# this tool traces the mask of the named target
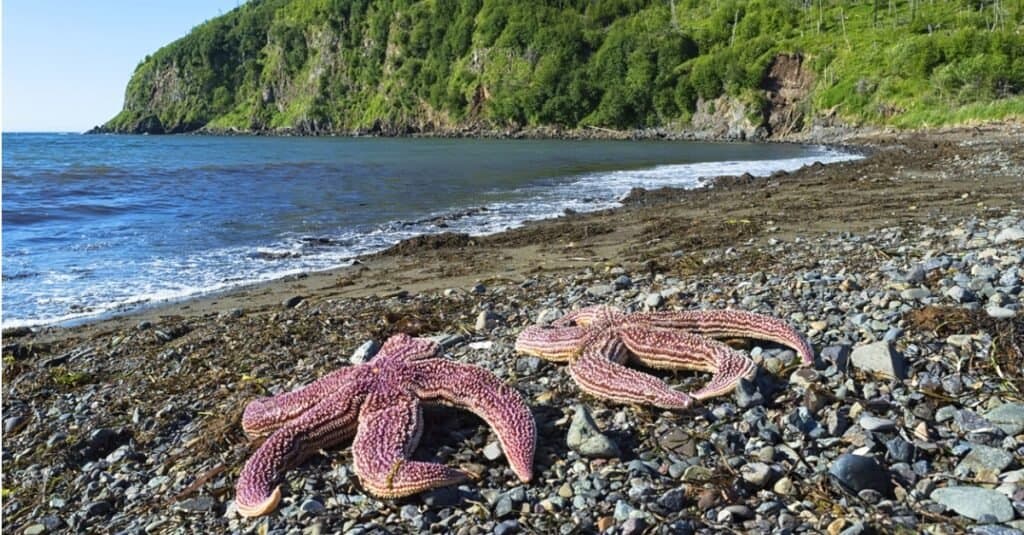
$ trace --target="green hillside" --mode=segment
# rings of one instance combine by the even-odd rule
[[[807,128],[811,121],[852,125],[930,126],[1024,116],[1024,0],[652,0],[570,0],[539,2],[519,0],[254,0],[205,23],[141,61],[127,87],[124,110],[102,127],[101,131],[170,133],[196,130],[317,133],[371,132],[389,134],[434,130],[515,129],[535,126],[691,129],[731,123],[745,134],[779,134]]]

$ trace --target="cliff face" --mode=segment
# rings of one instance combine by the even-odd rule
[[[883,14],[832,6],[818,14],[787,0],[767,0],[756,3],[620,0],[546,2],[479,0],[251,0],[237,9],[203,24],[141,62],[128,85],[123,110],[96,132],[173,133],[196,131],[319,134],[369,133],[391,135],[431,131],[465,132],[542,127],[663,128],[700,131],[707,137],[760,138],[796,133],[819,116],[855,123],[913,122],[914,112],[944,99],[951,109],[997,100],[1008,101],[1009,116],[1024,111],[1024,37],[1011,32],[982,31],[970,26],[972,19],[939,11],[914,14],[964,26],[951,33],[906,34],[885,23]],[[840,29],[825,23],[835,11],[842,17],[845,48],[820,36]],[[854,42],[869,42],[881,60],[864,62]],[[997,79],[989,79],[987,64],[1008,65]],[[910,62],[915,68],[892,69]]]

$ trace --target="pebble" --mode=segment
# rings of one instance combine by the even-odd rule
[[[771,466],[762,462],[755,462],[744,465],[741,469],[742,478],[756,488],[762,488],[770,484],[773,477],[773,471]]]
[[[891,496],[893,489],[890,473],[878,463],[874,458],[855,454],[844,454],[834,461],[829,468],[829,474],[841,487],[854,493],[867,489],[871,489],[879,492],[886,496]]]
[[[1004,495],[996,491],[979,487],[965,486],[955,486],[936,489],[931,493],[931,499],[963,516],[978,521],[984,520],[999,522],[1006,522],[1014,518],[1014,510],[1008,498]]]
[[[283,300],[281,304],[283,308],[289,309],[298,306],[298,304],[302,302],[304,298],[301,296],[293,296]]]
[[[985,414],[985,418],[999,428],[1009,435],[1016,435],[1024,431],[1024,403],[1004,403],[994,408]]]
[[[197,496],[199,497],[190,498],[177,503],[172,507],[176,511],[190,513],[205,513],[214,509],[217,505],[216,499],[210,496]]]
[[[989,306],[985,308],[986,315],[996,319],[1011,319],[1017,316],[1017,312],[1013,309],[1000,306]]]
[[[850,361],[853,366],[869,372],[873,372],[900,379],[905,378],[905,372],[903,358],[893,347],[890,342],[878,342],[853,348]]]
[[[997,475],[1013,461],[1013,455],[1005,450],[980,444],[972,444],[969,452],[954,470],[954,474],[960,477],[967,477],[971,475]]]
[[[494,535],[513,535],[520,532],[519,522],[515,519],[511,519],[500,522],[496,525],[493,531]]]
[[[885,418],[881,418],[871,415],[866,414],[861,416],[858,423],[861,427],[867,431],[876,432],[883,432],[895,430],[895,422]]]
[[[619,457],[620,453],[617,444],[601,432],[584,405],[577,405],[567,436],[567,444],[570,448],[584,456],[598,458]]]
[[[1008,227],[1001,230],[996,236],[992,242],[996,244],[1001,244],[1023,240],[1024,240],[1024,228],[1016,227]]]
[[[303,501],[300,507],[302,513],[310,515],[318,515],[324,512],[326,509],[323,503],[315,499],[311,498]]]
[[[499,442],[496,441],[488,443],[484,448],[483,451],[485,458],[491,461],[494,461],[501,458],[503,456],[503,452]]]
[[[356,349],[349,358],[349,362],[354,365],[362,364],[372,359],[380,349],[380,344],[374,340],[366,341]]]

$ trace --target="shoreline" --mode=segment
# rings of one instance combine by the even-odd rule
[[[286,282],[297,277],[328,274],[345,269],[353,262],[357,263],[393,247],[402,246],[400,241],[384,249],[360,254],[344,259],[349,265],[343,264],[321,269],[307,270],[296,273],[296,269],[288,268],[283,273],[264,280],[253,280],[225,287],[216,287],[182,296],[166,297],[150,297],[143,295],[130,302],[120,302],[98,312],[89,310],[95,307],[81,307],[60,317],[40,320],[18,320],[2,327],[5,332],[23,332],[27,329],[34,331],[78,327],[109,320],[158,316],[162,309],[178,308],[186,311],[192,302],[210,303],[233,294],[247,294],[268,285]],[[870,151],[870,147],[862,146],[791,141],[777,141],[786,144],[795,145],[825,152],[821,157],[829,166],[836,161],[828,161],[833,158],[864,158]],[[478,234],[468,230],[475,237],[485,237],[517,229],[526,224],[555,220],[564,217],[565,213],[537,219],[527,219],[503,230]],[[578,212],[583,214],[623,208],[617,199],[603,199],[599,204],[617,204],[609,207],[592,207]],[[701,184],[690,187],[670,186],[665,187],[678,190],[712,187],[714,179],[722,177],[700,176]],[[631,138],[652,141],[662,141],[670,143],[692,141],[679,138]],[[422,236],[441,234],[450,232],[440,227],[434,231],[425,230],[423,234],[402,241],[415,240]],[[527,137],[518,139],[540,139],[563,140],[571,138],[555,136]],[[813,156],[800,157],[809,162],[803,166],[822,163]],[[604,138],[587,138],[580,141],[609,139],[628,140],[624,137],[609,136]],[[750,169],[760,177],[765,177],[769,174],[764,170]],[[423,221],[449,218],[448,213],[435,217],[429,217]],[[759,160],[749,162],[738,160],[740,166],[750,163],[765,163]],[[608,172],[625,172],[632,169],[615,169]],[[662,164],[655,167],[680,165],[694,165],[688,164]],[[457,209],[452,215],[462,215],[463,209]],[[414,136],[407,137],[450,137],[446,136]],[[727,143],[720,139],[711,143]],[[204,133],[184,135],[210,135]],[[485,136],[476,139],[491,139]],[[625,135],[629,131],[620,131]]]
[[[246,532],[254,530],[371,533],[649,532],[654,533],[904,531],[968,531],[977,525],[1024,530],[1020,479],[1024,464],[1024,367],[1018,358],[1024,345],[1024,124],[867,139],[872,157],[765,177],[720,177],[711,188],[634,190],[621,208],[567,215],[481,238],[452,233],[417,237],[342,270],[272,284],[235,295],[77,327],[4,337],[4,526],[13,531]],[[294,389],[354,361],[359,347],[399,332],[442,340],[448,358],[485,367],[520,391],[534,415],[538,437],[533,482],[518,484],[487,426],[464,411],[434,407],[424,412],[424,434],[414,457],[468,470],[474,480],[396,501],[370,497],[352,472],[352,450],[346,443],[317,454],[284,475],[281,506],[265,519],[241,519],[233,502],[239,471],[258,445],[243,434],[239,419],[249,400]],[[818,357],[814,368],[798,368],[795,352],[774,344],[745,343],[736,347],[758,365],[757,379],[689,411],[670,412],[613,403],[581,393],[562,365],[516,354],[513,342],[524,327],[593,303],[634,310],[745,309],[784,319],[810,340]],[[582,406],[620,452],[591,458],[566,443],[569,423]],[[692,392],[707,382],[705,373],[660,372],[671,387]]]

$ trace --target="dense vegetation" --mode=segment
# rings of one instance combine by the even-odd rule
[[[116,131],[190,131],[198,128],[256,130],[290,129],[308,133],[369,130],[398,133],[411,129],[500,128],[547,125],[625,128],[651,126],[686,128],[701,103],[726,95],[743,104],[754,123],[768,118],[765,77],[777,54],[797,54],[814,76],[798,112],[807,118],[828,116],[850,124],[932,125],[1024,115],[1024,0],[448,0],[251,0],[142,60],[128,86],[124,110],[105,126]]]

